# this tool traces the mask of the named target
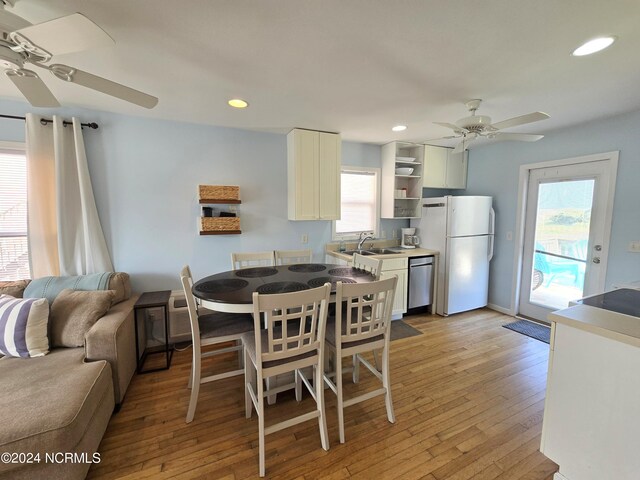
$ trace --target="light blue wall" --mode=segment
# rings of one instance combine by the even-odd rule
[[[141,118],[80,109],[59,109],[55,111],[67,117],[77,114],[84,122],[95,121],[101,126],[98,131],[83,129],[97,206],[115,269],[130,273],[136,291],[179,288],[178,273],[183,265],[190,264],[196,278],[230,269],[230,252],[281,249],[312,248],[317,262],[324,259],[324,246],[331,238],[331,221],[293,222],[287,220],[287,156],[285,135],[273,134]],[[239,207],[243,234],[228,236],[199,236],[197,224],[200,208],[197,202],[197,184],[218,184],[239,185],[242,203]],[[342,161],[344,165],[381,166],[381,150],[379,146],[342,142]],[[0,119],[0,140],[24,141],[24,122]],[[23,115],[29,111],[49,115],[52,111],[32,108],[21,102],[0,100],[0,114]],[[381,226],[390,238],[391,230],[403,227],[406,221],[384,221]],[[301,234],[308,234],[309,245],[301,244]]]
[[[633,240],[640,240],[640,132],[640,111],[592,122],[547,134],[544,139],[534,143],[514,142],[497,143],[470,150],[467,195],[490,195],[494,197],[494,207],[496,211],[496,254],[491,264],[489,302],[508,309],[511,304],[512,276],[514,268],[514,241],[506,241],[506,232],[515,231],[519,170],[520,165],[620,150],[606,285],[609,289],[615,283],[640,280],[640,254],[627,252],[628,243]]]

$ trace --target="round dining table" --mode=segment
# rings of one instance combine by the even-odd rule
[[[375,281],[375,277],[366,271],[343,265],[319,263],[306,263],[276,266],[268,266],[252,267],[223,272],[203,278],[194,284],[192,288],[193,295],[199,299],[202,307],[215,311],[233,313],[253,313],[253,293],[268,294],[289,293],[319,287],[328,282],[332,284],[332,293],[335,293],[336,284],[340,281],[344,283],[367,283]]]

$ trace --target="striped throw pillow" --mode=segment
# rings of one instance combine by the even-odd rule
[[[49,311],[49,304],[45,298],[37,299],[18,299],[8,295],[0,295],[0,354],[7,356],[28,358],[46,355],[49,351],[49,343],[47,334]]]

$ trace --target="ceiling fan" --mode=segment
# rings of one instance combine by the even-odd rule
[[[36,72],[24,67],[31,65],[50,71],[56,78],[83,86],[149,109],[155,107],[158,102],[157,98],[142,92],[70,66],[50,62],[55,55],[114,45],[114,40],[101,28],[82,14],[76,13],[34,25],[16,15],[5,10],[5,6],[13,7],[17,0],[0,0],[0,67],[33,107],[57,107],[61,105]]]
[[[458,153],[463,151],[467,148],[468,143],[479,137],[494,139],[505,140],[526,141],[531,142],[539,140],[544,137],[543,135],[531,134],[501,132],[505,129],[538,121],[550,118],[548,114],[541,112],[536,112],[516,117],[492,124],[489,116],[475,114],[480,105],[482,99],[471,99],[464,104],[472,114],[459,120],[454,124],[450,123],[434,122],[436,124],[452,129],[456,135],[441,137],[442,139],[462,138],[462,141],[454,148],[453,152]]]

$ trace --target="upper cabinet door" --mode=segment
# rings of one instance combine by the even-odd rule
[[[446,182],[447,188],[456,189],[466,189],[467,179],[468,151],[453,154],[450,150],[448,158],[446,176]]]
[[[340,180],[341,146],[340,135],[301,129],[294,129],[287,135],[288,157],[288,220],[331,220],[339,218],[340,208]]]
[[[430,188],[463,189],[466,188],[467,176],[467,165],[468,151],[454,154],[452,148],[425,145],[424,162],[423,186]]]
[[[336,220],[340,218],[340,180],[341,158],[341,140],[340,135],[331,133],[319,132],[319,181],[318,185],[319,189],[319,219],[324,220]]]
[[[424,154],[423,186],[430,188],[447,188],[446,182],[448,153],[450,149],[443,147],[425,145]]]

